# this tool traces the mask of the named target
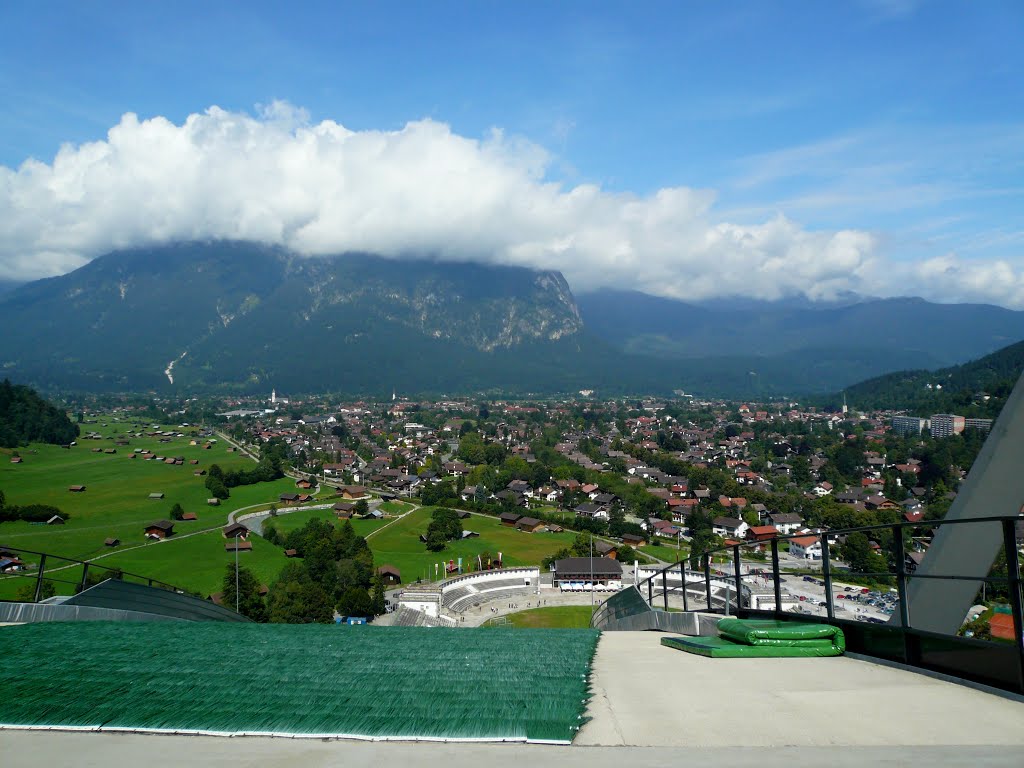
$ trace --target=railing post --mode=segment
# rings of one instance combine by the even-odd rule
[[[907,598],[907,577],[905,563],[906,556],[901,527],[895,524],[892,529],[893,541],[893,551],[895,562],[895,572],[897,584],[897,591],[899,602],[899,612],[901,624],[907,630],[910,626],[909,606]]]
[[[89,563],[85,562],[83,565],[82,578],[79,587],[80,592],[85,590],[87,582],[89,569]]]
[[[648,604],[653,610],[653,575],[647,579],[648,595]]]
[[[667,574],[666,570],[662,570],[663,603],[665,612],[668,612],[669,605],[668,600]]]
[[[710,554],[706,553],[703,555],[704,565],[705,589],[706,594],[707,608],[709,612],[712,610],[712,603],[711,580],[710,566],[711,558]]]
[[[738,617],[742,609],[742,584],[741,565],[740,548],[738,544],[733,547],[734,580],[736,595],[736,613]]]
[[[831,558],[827,532],[822,532],[820,535],[822,551],[822,565],[825,595],[826,609],[827,616],[830,620],[835,618],[834,603],[834,598],[832,590],[832,583],[830,561]]]
[[[1009,593],[1011,610],[1015,634],[1015,642],[1019,662],[1018,667],[1018,683],[1020,692],[1024,692],[1024,604],[1022,604],[1020,561],[1016,541],[1016,533],[1015,529],[1017,520],[1010,518],[1002,521],[1005,557],[1006,557]]]
[[[686,582],[686,560],[680,562],[681,581],[683,601],[683,607],[685,612],[689,612]]]
[[[37,603],[41,600],[44,577],[45,567],[47,556],[46,554],[42,554],[40,558],[33,602]]]
[[[773,577],[774,611],[776,615],[781,614],[781,597],[782,593],[781,588],[781,573],[779,557],[778,542],[777,538],[771,539],[771,552]]]

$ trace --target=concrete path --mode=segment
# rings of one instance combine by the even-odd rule
[[[660,646],[661,632],[606,632],[600,639],[592,675],[594,693],[588,713],[591,718],[573,743],[580,745],[624,745],[693,747],[952,746],[980,745],[1013,747],[1024,766],[1024,703],[911,672],[848,658],[710,659]]]
[[[106,768],[177,768],[182,765],[260,768],[319,768],[324,765],[354,768],[441,766],[448,768],[512,768],[554,766],[561,768],[621,768],[625,766],[710,766],[726,768],[793,768],[797,766],[827,766],[831,768],[904,768],[913,764],[938,768],[1020,768],[1024,752],[1014,747],[857,747],[838,749],[830,747],[781,747],[772,749],[733,747],[693,747],[681,750],[677,747],[569,747],[510,744],[385,743],[251,738],[232,738],[53,732],[0,731],[0,755],[19,755],[52,768],[68,766]]]

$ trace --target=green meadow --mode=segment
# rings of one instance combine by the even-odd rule
[[[280,510],[277,516],[273,518],[272,524],[278,532],[285,535],[304,526],[312,519],[321,519],[336,525],[341,524],[332,509],[314,509],[308,510],[301,509],[288,512]],[[356,534],[364,537],[388,523],[389,519],[378,520],[372,519],[352,519],[351,523]]]
[[[12,451],[0,451],[0,486],[9,504],[50,504],[70,515],[65,525],[38,525],[19,521],[0,523],[0,544],[85,560],[99,558],[98,562],[169,582],[205,594],[219,590],[225,564],[234,557],[226,553],[220,531],[230,511],[247,506],[276,502],[280,493],[296,491],[292,478],[231,489],[231,496],[217,507],[208,506],[205,478],[193,473],[215,463],[226,469],[250,466],[252,461],[219,442],[205,450],[205,441],[194,436],[195,428],[160,427],[186,434],[162,443],[159,437],[128,437],[127,432],[135,431],[134,422],[119,422],[109,418],[81,426],[83,435],[71,449],[37,443],[17,450],[23,463],[11,464]],[[253,551],[239,554],[264,581],[272,580],[285,560],[282,552],[253,536]],[[174,503],[197,515],[199,520],[175,522],[175,535],[163,542],[151,542],[144,537],[143,527],[154,520],[168,519]],[[185,463],[179,466],[130,456],[140,447],[162,457],[184,457]],[[24,579],[0,579],[0,598],[9,598]],[[107,537],[120,539],[120,546],[113,548],[103,545]],[[86,491],[74,494],[67,489],[73,485],[86,485]],[[103,435],[96,441],[83,436],[91,430]],[[58,593],[70,593],[71,586],[58,583]],[[93,452],[93,448],[116,449],[116,453]],[[150,493],[164,493],[161,500],[149,500]],[[147,423],[139,426],[143,432],[153,431]],[[117,446],[115,440],[128,440],[129,445]]]
[[[419,538],[420,534],[426,534],[432,508],[424,507],[383,529],[368,540],[377,565],[389,564],[400,569],[404,584],[420,578],[434,580],[434,564],[462,558],[465,569],[474,563],[478,554],[489,552],[493,559],[501,552],[505,566],[538,565],[544,557],[572,544],[576,533],[528,533],[501,525],[497,518],[475,514],[462,521],[464,529],[480,533],[479,537],[450,543],[442,552],[429,552]]]

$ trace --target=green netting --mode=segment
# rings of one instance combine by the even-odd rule
[[[0,725],[49,726],[250,734],[254,733],[405,739],[571,741],[581,724],[589,692],[588,676],[599,632],[591,630],[475,630],[441,628],[305,626],[178,623],[92,623],[34,624],[0,629]]]
[[[721,637],[741,644],[756,645],[794,646],[819,641],[825,645],[838,647],[840,651],[845,650],[845,639],[841,629],[829,625],[770,620],[744,620],[732,618],[726,618],[718,621],[717,628]]]
[[[666,637],[661,639],[662,645],[695,654],[715,658],[741,658],[822,657],[841,655],[843,651],[828,641],[817,640],[805,641],[798,645],[783,646],[773,645],[751,645],[740,643],[721,637]]]

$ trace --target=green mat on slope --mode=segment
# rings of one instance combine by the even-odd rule
[[[399,627],[198,623],[81,622],[32,624],[0,629],[0,725],[253,734],[260,733],[381,739],[506,740],[569,743],[580,726],[589,694],[589,673],[599,633],[595,630],[465,629]]]
[[[661,645],[712,658],[770,658],[793,657],[825,657],[841,655],[845,650],[845,639],[841,629],[827,625],[766,620],[744,620],[728,618],[718,622],[719,637],[667,637],[661,639]]]
[[[732,618],[724,618],[718,622],[717,629],[721,637],[741,644],[759,646],[764,645],[787,646],[797,646],[813,641],[822,641],[827,645],[834,645],[845,651],[845,639],[840,628],[824,624],[802,623],[772,620],[744,620]]]

